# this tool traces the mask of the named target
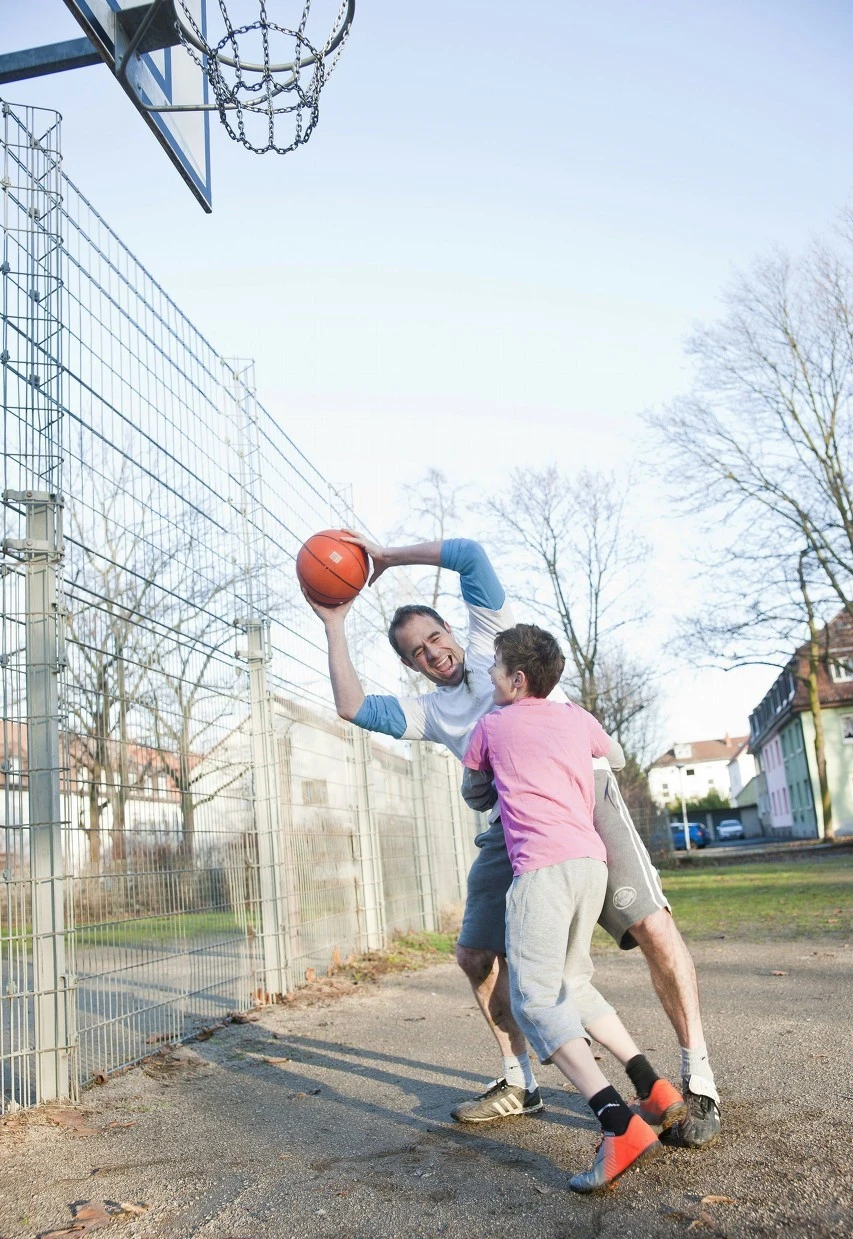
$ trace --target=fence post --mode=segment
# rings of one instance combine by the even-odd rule
[[[266,676],[267,656],[265,623],[258,619],[247,619],[243,623],[248,639],[247,660],[250,682],[251,718],[251,747],[254,818],[258,853],[261,933],[266,992],[273,997],[293,989],[292,962],[288,955],[288,911],[283,889],[282,842],[274,723]]]
[[[458,898],[464,899],[467,892],[467,875],[470,864],[465,853],[464,819],[472,814],[463,800],[459,790],[460,768],[452,756],[444,760],[448,783],[448,795],[452,826],[455,867],[457,880]]]
[[[359,899],[358,916],[364,950],[382,949],[386,941],[385,902],[380,840],[375,812],[371,766],[371,738],[362,728],[352,728],[352,739],[354,748],[357,807],[357,858],[359,869]]]
[[[416,865],[422,913],[422,926],[424,931],[434,931],[439,927],[433,879],[434,868],[428,819],[426,789],[427,766],[422,743],[415,742],[411,746],[412,759],[413,793],[415,816]]]
[[[68,1097],[72,1088],[69,1061],[74,1028],[73,985],[66,966],[65,879],[62,840],[59,725],[60,609],[57,597],[57,567],[62,556],[61,502],[55,493],[35,491],[4,492],[5,503],[24,506],[26,513],[26,537],[23,544],[7,538],[3,549],[26,556],[25,595],[28,814],[29,818],[33,977],[35,1025],[36,1096],[38,1103]]]

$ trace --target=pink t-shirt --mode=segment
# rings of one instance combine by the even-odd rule
[[[517,874],[578,858],[606,859],[606,850],[593,825],[594,789],[592,758],[606,756],[612,742],[594,716],[575,704],[527,697],[487,714],[477,723],[463,761],[472,770],[492,772],[499,800],[500,812],[513,872]]]

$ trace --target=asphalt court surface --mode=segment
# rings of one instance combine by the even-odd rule
[[[461,974],[452,962],[395,978],[339,1001],[265,1009],[257,1022],[229,1026],[85,1092],[78,1108],[86,1134],[53,1124],[41,1111],[13,1117],[0,1129],[0,1237],[31,1237],[70,1225],[75,1201],[103,1200],[147,1205],[145,1213],[117,1218],[101,1231],[141,1239],[254,1239],[512,1236],[558,1239],[698,1235],[832,1237],[853,1234],[849,1025],[851,948],[830,941],[750,945],[721,940],[695,944],[709,1045],[723,1099],[724,1132],[715,1147],[699,1152],[672,1150],[601,1197],[579,1198],[566,1187],[568,1175],[590,1163],[597,1137],[585,1105],[552,1067],[540,1070],[546,1113],[468,1130],[448,1118],[455,1100],[481,1090],[498,1068],[490,1038]],[[638,952],[598,955],[597,981],[658,1068],[677,1080],[679,1053]],[[629,1093],[622,1070],[605,1055],[602,1065],[617,1087]]]

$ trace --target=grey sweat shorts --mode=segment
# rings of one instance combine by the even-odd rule
[[[608,884],[599,923],[624,951],[638,945],[629,931],[632,926],[659,909],[670,909],[661,887],[659,876],[625,806],[615,777],[608,771],[596,769],[594,825],[606,846],[608,862]],[[506,954],[505,924],[506,896],[513,879],[500,820],[475,838],[475,842],[480,850],[469,872],[465,911],[458,941],[460,946]]]
[[[591,1025],[614,1011],[592,984],[593,964],[590,955],[590,941],[606,892],[607,872],[603,861],[583,857],[520,874],[513,881],[506,900],[507,961],[509,965],[512,1012],[542,1064],[548,1062],[555,1050],[569,1041],[584,1037]]]

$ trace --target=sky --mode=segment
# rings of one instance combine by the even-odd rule
[[[775,247],[797,252],[826,230],[853,195],[853,97],[849,80],[853,11],[842,0],[634,1],[543,0],[537,5],[436,0],[427,9],[393,0],[359,0],[351,39],[321,98],[321,120],[309,144],[287,157],[252,155],[213,124],[214,213],[205,217],[104,66],[1,87],[3,99],[60,110],[65,170],[223,356],[254,357],[260,400],[329,479],[352,488],[355,509],[379,533],[399,522],[402,486],[434,465],[476,497],[491,493],[514,466],[634,470],[628,516],[656,548],[644,585],[650,617],[630,630],[629,645],[661,670],[661,743],[746,733],[748,715],[775,678],[770,670],[708,671],[675,663],[668,646],[677,617],[715,604],[692,559],[705,530],[673,507],[671,476],[640,421],[643,410],[660,409],[691,384],[684,342],[694,325],[721,314],[721,292],[735,271]],[[0,0],[2,52],[80,33],[61,0]],[[302,7],[278,0],[282,15]],[[325,0],[331,23],[338,0]]]

